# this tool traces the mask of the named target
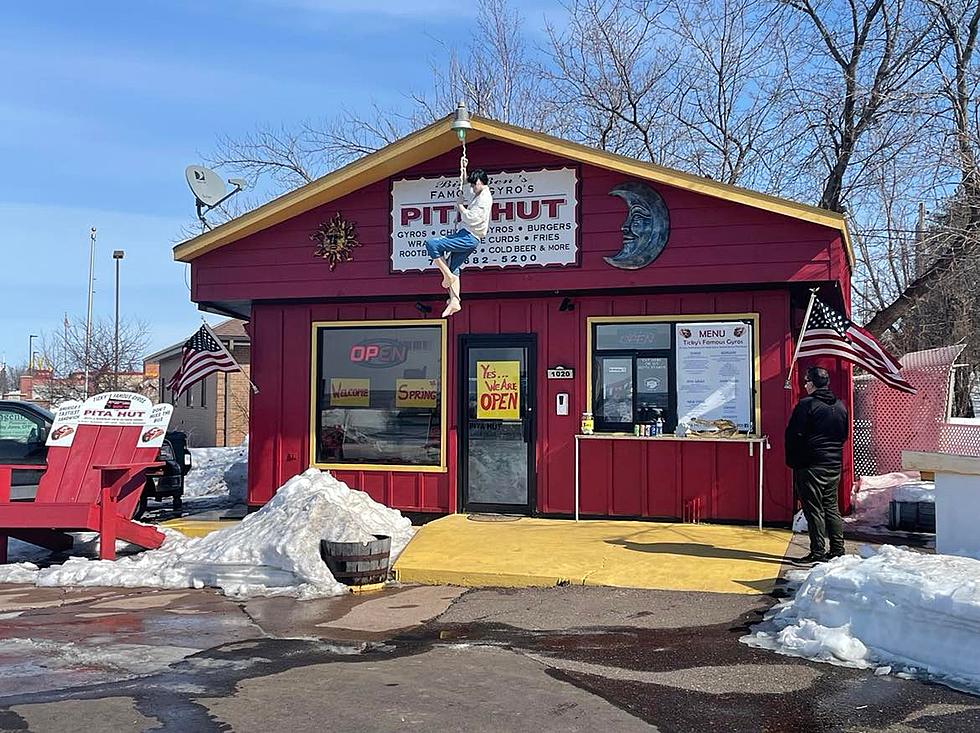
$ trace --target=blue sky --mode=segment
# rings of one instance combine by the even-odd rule
[[[403,104],[406,91],[426,85],[440,41],[465,40],[474,21],[475,3],[443,0],[402,1],[254,0],[138,2],[49,0],[45,2],[5,3],[0,11],[0,127],[0,257],[3,263],[3,304],[0,310],[0,354],[10,363],[26,363],[29,334],[59,329],[64,315],[84,317],[90,227],[98,227],[95,314],[110,318],[113,310],[113,249],[124,249],[121,310],[151,323],[151,351],[187,337],[200,321],[185,284],[184,266],[173,262],[171,249],[183,226],[193,221],[193,200],[184,180],[183,168],[211,149],[218,134],[242,134],[265,122],[289,124],[329,115],[339,103],[353,108]]]

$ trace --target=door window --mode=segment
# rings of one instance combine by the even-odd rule
[[[463,420],[464,432],[465,506],[477,510],[528,513],[533,499],[533,379],[530,375],[530,346],[495,346],[474,336],[464,351],[466,395]]]

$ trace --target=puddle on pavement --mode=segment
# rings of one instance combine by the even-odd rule
[[[542,672],[604,700],[666,731],[727,730],[805,731],[819,733],[848,729],[874,729],[897,725],[929,704],[969,706],[934,725],[924,718],[915,724],[927,730],[980,730],[980,700],[945,688],[874,676],[866,672],[814,664],[746,647],[737,641],[749,625],[760,619],[763,609],[752,610],[725,624],[679,628],[581,628],[562,631],[531,631],[500,624],[431,622],[385,640],[321,640],[256,637],[257,629],[236,606],[223,601],[246,625],[248,634],[233,638],[214,632],[216,644],[150,675],[123,683],[139,700],[141,713],[166,722],[168,730],[190,730],[204,723],[195,698],[233,695],[239,681],[323,663],[358,664],[424,654],[439,646],[467,653],[489,645],[532,657],[543,666]],[[809,675],[803,688],[778,695],[729,691],[717,694],[631,679],[629,672],[691,674],[692,668],[726,668],[725,675],[735,675],[740,665],[750,670],[753,665],[784,666],[787,676],[803,667]],[[177,616],[161,609],[128,628],[137,616],[84,619],[86,631],[134,637],[146,632],[183,638],[207,641],[207,625],[221,627],[220,614]],[[120,694],[120,680],[104,679],[104,672],[80,665],[71,698],[96,699]],[[3,706],[57,699],[64,693],[8,689]],[[21,672],[36,672],[46,686],[56,682],[50,670],[21,668]],[[602,667],[627,671],[616,680],[602,674]],[[356,601],[351,599],[330,613],[344,613]],[[268,604],[264,610],[273,614],[279,604]],[[0,664],[18,662],[0,657]]]

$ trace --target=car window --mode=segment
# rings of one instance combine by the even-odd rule
[[[46,425],[43,420],[10,406],[0,406],[0,459],[8,461],[15,460],[27,460],[43,453],[43,448],[46,437]]]

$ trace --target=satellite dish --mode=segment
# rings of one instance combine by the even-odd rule
[[[226,191],[225,182],[212,170],[202,166],[191,165],[186,168],[185,174],[189,186],[199,201],[209,207],[213,207],[225,197]]]
[[[209,229],[205,214],[242,190],[247,182],[241,179],[230,179],[229,181],[235,188],[227,193],[225,183],[212,169],[196,165],[189,165],[185,170],[185,174],[188,184],[196,198],[196,204],[197,214],[202,226],[202,231]]]

